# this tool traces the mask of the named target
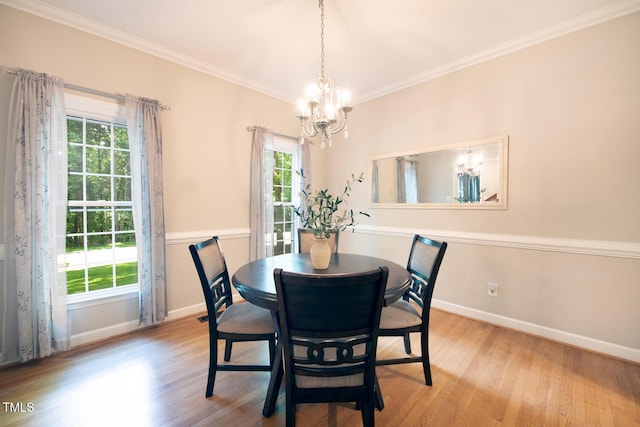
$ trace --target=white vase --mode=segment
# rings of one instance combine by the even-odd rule
[[[323,269],[327,269],[329,265],[331,257],[331,249],[328,243],[328,239],[324,237],[314,237],[314,241],[311,247],[310,252],[310,256],[313,268],[318,270]]]

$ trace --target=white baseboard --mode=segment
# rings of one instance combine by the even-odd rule
[[[432,307],[463,316],[487,322],[498,326],[507,328],[552,340],[558,342],[581,348],[635,362],[640,363],[640,350],[590,338],[559,330],[542,326],[535,324],[482,311],[458,305],[439,300],[432,299]]]
[[[635,362],[640,364],[640,350],[582,336],[555,329],[462,306],[435,299],[432,302],[432,307],[463,316],[511,329],[581,348]],[[72,336],[70,345],[73,347],[98,341],[115,336],[135,331],[139,328],[138,321],[132,321]],[[202,303],[171,311],[166,320],[173,320],[198,314],[206,311],[206,304]]]
[[[91,343],[124,334],[132,332],[140,328],[138,320],[118,324],[103,328],[94,330],[71,336],[71,347],[73,348],[77,346]],[[173,320],[204,312],[206,311],[205,302],[171,311],[169,312],[166,320]]]

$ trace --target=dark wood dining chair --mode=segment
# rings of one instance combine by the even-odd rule
[[[428,346],[429,342],[429,319],[432,296],[437,277],[447,246],[446,242],[435,241],[419,235],[415,235],[412,244],[407,265],[407,269],[412,277],[412,283],[410,287],[401,299],[383,308],[381,318],[379,336],[402,336],[404,340],[404,350],[407,355],[411,355],[410,333],[420,333],[421,355],[390,359],[378,359],[375,363],[379,366],[406,363],[422,362],[426,385],[432,385],[432,379]]]
[[[314,240],[314,232],[310,229],[298,228],[298,253],[309,253]],[[339,234],[339,230],[335,230],[330,232],[330,236],[328,240],[328,243],[331,249],[332,253],[338,253]]]
[[[308,403],[355,402],[361,411],[364,426],[373,426],[376,401],[375,359],[379,321],[388,275],[388,267],[381,267],[372,271],[348,275],[334,276],[293,273],[275,269],[274,276],[276,287],[284,358],[286,398],[286,426],[291,427],[295,425],[296,404]]]
[[[274,319],[270,311],[248,303],[233,304],[231,285],[225,260],[220,246],[218,237],[214,236],[210,239],[188,246],[190,250],[202,287],[206,304],[209,330],[209,337],[210,355],[206,397],[212,396],[217,371],[271,371],[275,355],[275,330]],[[218,340],[225,340],[224,362],[230,362],[233,342],[267,341],[269,350],[269,365],[218,364],[217,350]]]

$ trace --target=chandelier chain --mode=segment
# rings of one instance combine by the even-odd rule
[[[324,38],[324,32],[325,28],[324,21],[324,4],[323,0],[319,0],[321,11],[321,77],[323,81],[325,77],[324,70],[325,69],[324,62],[325,55],[324,53],[325,49]]]

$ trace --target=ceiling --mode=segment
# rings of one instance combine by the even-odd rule
[[[325,0],[325,75],[335,77],[338,86],[351,90],[354,103],[359,103],[569,32],[640,10],[640,0],[357,0]],[[317,0],[52,0],[0,0],[4,4],[92,33],[288,101],[294,102],[304,95],[307,86],[320,72],[320,11]]]

